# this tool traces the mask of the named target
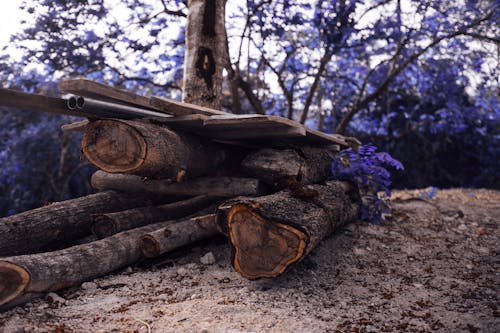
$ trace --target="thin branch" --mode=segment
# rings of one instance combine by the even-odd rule
[[[182,17],[187,17],[187,13],[186,15],[182,10],[171,10],[167,8],[167,5],[165,0],[163,0],[161,1],[164,9],[163,12],[170,15]]]
[[[300,120],[303,125],[307,119],[308,113],[316,91],[321,79],[321,77],[326,68],[326,66],[331,59],[334,54],[329,50],[325,48],[325,52],[323,56],[320,61],[320,65],[317,71],[307,97],[305,103]]]
[[[442,42],[442,41],[451,39],[461,35],[466,35],[468,29],[478,25],[492,17],[494,12],[492,11],[485,16],[477,19],[465,26],[452,33],[437,38],[425,47],[423,48],[406,59],[401,65],[389,72],[385,79],[375,90],[375,91],[357,102],[352,109],[350,109],[342,119],[336,129],[336,133],[340,134],[344,134],[348,123],[357,112],[366,107],[371,102],[378,98],[381,93],[385,91],[391,81],[411,64],[430,49]]]

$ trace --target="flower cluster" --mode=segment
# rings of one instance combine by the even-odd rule
[[[371,221],[375,223],[381,220],[382,214],[388,211],[386,198],[390,197],[391,174],[386,167],[391,167],[397,170],[403,170],[404,168],[402,164],[387,153],[383,152],[377,152],[377,147],[368,143],[367,145],[361,146],[357,152],[350,149],[345,150],[334,156],[332,162],[332,174],[334,179],[351,181],[357,186],[362,197],[362,219]]]

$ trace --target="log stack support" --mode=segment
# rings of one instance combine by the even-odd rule
[[[221,233],[227,236],[232,254],[232,265],[241,275],[249,279],[277,277],[312,252],[323,239],[345,224],[358,218],[360,201],[356,189],[347,182],[329,181],[331,157],[341,149],[358,147],[359,142],[353,138],[319,133],[291,120],[266,115],[234,115],[208,108],[161,98],[140,96],[85,80],[69,80],[61,83],[61,90],[91,98],[134,108],[135,116],[144,108],[146,117],[119,119],[109,118],[109,109],[100,118],[99,110],[81,114],[89,120],[63,126],[66,131],[83,131],[82,150],[88,161],[98,168],[91,180],[92,187],[101,192],[80,198],[56,203],[16,215],[0,219],[0,309],[5,309],[47,292],[56,291],[111,272],[148,257],[155,257],[189,244]],[[0,105],[27,107],[42,111],[65,113],[63,100],[38,95],[21,94],[0,88]],[[150,116],[160,112],[162,117]]]

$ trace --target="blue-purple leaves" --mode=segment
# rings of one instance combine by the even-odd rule
[[[380,221],[383,213],[388,211],[386,200],[390,195],[391,175],[387,167],[390,167],[396,170],[403,170],[404,168],[402,164],[385,152],[377,152],[377,147],[370,144],[359,147],[358,153],[350,149],[341,151],[338,155],[333,156],[332,163],[332,175],[333,179],[352,181],[359,189],[362,199],[362,219],[375,223]]]

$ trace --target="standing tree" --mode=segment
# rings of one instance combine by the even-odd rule
[[[189,0],[188,7],[183,85],[183,101],[217,109],[221,108],[223,77],[223,70],[227,62],[228,57],[227,50],[227,41],[225,25],[225,8],[226,0]]]

